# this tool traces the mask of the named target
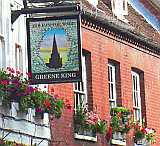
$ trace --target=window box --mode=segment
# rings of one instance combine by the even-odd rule
[[[126,139],[126,134],[121,132],[115,132],[113,135],[113,139],[124,140]]]
[[[125,146],[126,144],[126,140],[121,140],[115,139],[111,139],[111,142],[112,144],[121,145]]]
[[[95,131],[92,130],[94,129],[89,129],[82,127],[83,126],[79,124],[75,124],[74,130],[75,128],[74,138],[80,139],[93,141],[97,141],[97,136]]]
[[[136,139],[134,145],[135,146],[150,146],[151,145],[151,141],[146,139]]]
[[[74,138],[79,139],[93,141],[97,141],[97,136],[92,136],[86,135],[75,133],[74,134]]]
[[[114,134],[113,132],[113,138],[112,136],[111,143],[113,144],[122,145],[126,145],[126,133],[119,132],[115,132]]]

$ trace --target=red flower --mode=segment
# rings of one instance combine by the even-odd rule
[[[50,102],[46,101],[45,100],[45,105],[50,106]]]
[[[121,117],[121,110],[119,113],[119,117]]]
[[[45,88],[48,86],[44,85],[44,89]]]
[[[66,102],[69,102],[68,98],[67,100],[66,98]]]
[[[19,74],[22,76],[23,76],[23,73]]]
[[[129,111],[132,113],[130,114],[133,114],[133,110]]]
[[[12,68],[8,67],[8,70],[11,71],[11,69]]]
[[[6,79],[4,82],[3,80],[3,84],[7,84],[7,83]]]
[[[139,131],[141,127],[141,126],[137,126],[138,128]]]
[[[126,128],[130,127],[129,126],[129,124],[126,124]]]
[[[150,137],[147,138],[150,139]]]
[[[54,92],[54,88],[51,87],[51,92]]]
[[[20,74],[20,72],[18,71],[15,72],[18,74]]]
[[[113,132],[112,131],[112,127],[109,127],[109,131]]]
[[[31,75],[28,71],[28,73],[26,73],[30,79]]]
[[[146,132],[145,127],[144,127],[141,129],[142,133],[147,133],[147,130]]]
[[[87,113],[87,110],[84,110],[85,113]]]
[[[34,88],[35,91],[37,91],[37,88]]]
[[[11,72],[14,73],[15,73],[14,69],[12,67]]]

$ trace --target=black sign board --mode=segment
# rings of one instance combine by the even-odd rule
[[[80,16],[79,15],[75,16],[59,17],[50,18],[52,17],[42,18],[27,18],[27,22],[28,54],[29,71],[31,74],[31,79],[33,80],[33,84],[48,83],[53,83],[72,82],[81,81],[81,56],[80,21]]]

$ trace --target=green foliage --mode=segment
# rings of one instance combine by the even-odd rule
[[[21,144],[23,143],[18,143],[14,141],[12,141],[4,140],[0,138],[0,146],[12,146],[16,145],[17,146],[28,146],[30,145]]]
[[[70,104],[66,104],[63,100],[64,99],[60,98],[58,94],[53,94],[54,91],[50,92],[44,92],[38,91],[38,88],[33,88],[30,84],[30,79],[25,78],[23,80],[23,74],[21,74],[18,70],[15,74],[15,72],[13,69],[9,68],[8,69],[7,71],[0,71],[0,99],[2,100],[3,104],[9,105],[11,102],[10,98],[13,94],[14,96],[11,98],[15,97],[18,98],[20,103],[20,107],[24,109],[24,110],[28,110],[28,108],[36,108],[37,112],[47,112],[52,115],[52,118],[60,118],[62,115],[62,110],[64,107],[71,108]],[[27,73],[28,77],[29,78],[30,77],[30,73]]]
[[[134,135],[135,141],[139,140],[140,139],[144,139],[152,141],[150,142],[154,144],[156,142],[155,137],[155,135],[156,131],[152,128],[148,128],[144,126],[144,122],[142,125],[142,127],[137,121],[134,126]]]
[[[111,116],[110,123],[110,127],[112,127],[112,133],[115,133],[115,131],[118,132],[127,133],[125,134],[129,133],[130,129],[133,127],[132,118],[133,111],[132,110],[120,107],[114,107],[112,108],[111,109],[111,113],[110,111]]]

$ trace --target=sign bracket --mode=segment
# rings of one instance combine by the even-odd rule
[[[72,11],[76,12],[79,11],[80,13],[80,6],[78,4],[66,5],[61,5],[50,7],[40,8],[42,7],[38,8],[26,8],[26,5],[24,2],[24,6],[25,8],[20,10],[12,10],[11,13],[11,23],[13,24],[16,20],[21,14],[25,14],[40,13],[48,13],[61,12],[65,12],[63,11],[68,12],[74,12]]]

